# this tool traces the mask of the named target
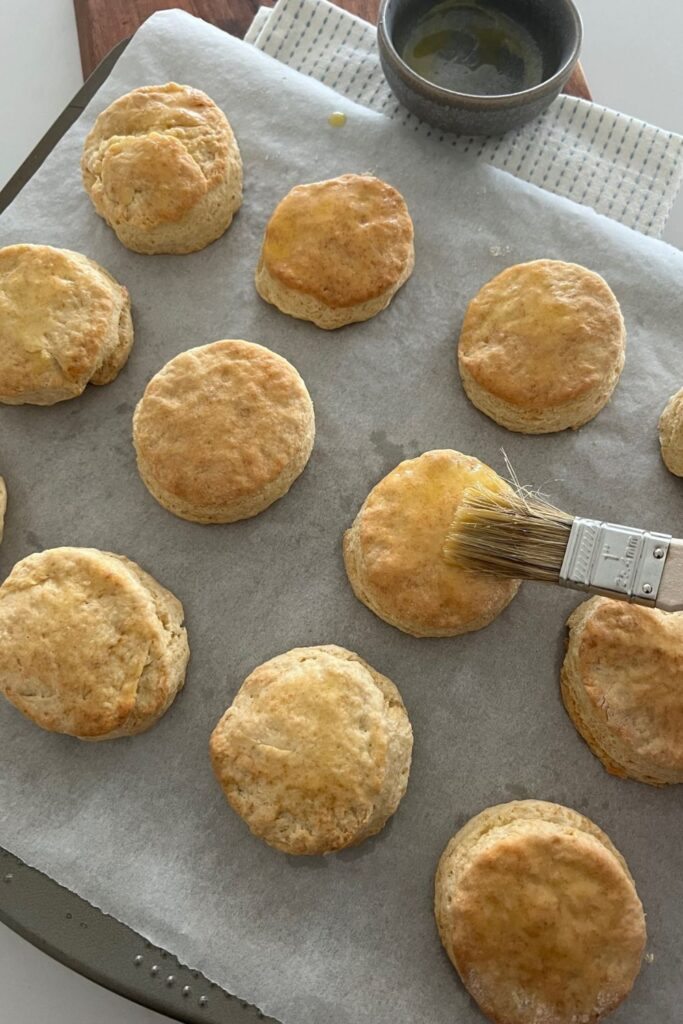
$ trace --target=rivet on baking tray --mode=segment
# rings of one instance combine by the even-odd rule
[[[175,976],[173,975],[168,975],[165,982],[168,987],[172,987],[175,982]]]
[[[139,954],[134,958],[133,962],[135,966],[139,967],[143,962],[144,958],[143,956]]]
[[[150,973],[152,976],[156,976],[158,973],[159,969],[157,965],[153,965],[151,968]]]
[[[191,988],[189,985],[185,985],[181,990],[182,994],[184,997],[188,997],[191,993]]]
[[[198,1003],[198,1005],[203,1008],[203,1007],[207,1006],[208,1002],[208,998],[204,995],[203,995],[199,998]]]

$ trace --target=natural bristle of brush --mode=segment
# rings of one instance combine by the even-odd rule
[[[445,559],[458,568],[510,578],[558,582],[574,518],[551,505],[540,497],[522,489],[497,492],[480,487],[472,487],[465,491],[456,512],[444,546]]]

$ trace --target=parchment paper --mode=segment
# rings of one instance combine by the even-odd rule
[[[558,681],[566,617],[580,598],[559,589],[526,585],[504,615],[485,631],[454,639],[415,640],[382,623],[354,598],[343,571],[340,539],[372,485],[402,459],[436,447],[455,447],[503,470],[502,445],[523,481],[545,487],[569,511],[681,533],[682,485],[662,467],[655,423],[666,398],[681,385],[681,253],[430,143],[188,16],[164,13],[143,27],[92,105],[0,221],[0,243],[31,241],[76,248],[98,260],[132,291],[137,338],[129,363],[114,383],[52,408],[0,408],[1,471],[8,483],[9,505],[0,572],[37,548],[66,544],[96,546],[130,555],[176,593],[185,604],[192,654],[186,688],[156,729],[138,738],[94,745],[40,731],[4,702],[0,708],[0,843],[286,1024],[474,1023],[481,1019],[440,949],[431,909],[434,865],[452,832],[487,805],[524,796],[563,802],[587,814],[605,828],[629,862],[647,912],[652,964],[645,963],[631,998],[613,1019],[624,1024],[679,1023],[682,1001],[683,850],[677,786],[662,791],[609,777],[577,735],[560,703]],[[415,730],[415,754],[408,792],[390,826],[357,849],[322,859],[287,858],[255,840],[227,805],[211,773],[206,746],[211,729],[252,667],[293,646],[335,642],[358,652],[400,686]],[[137,476],[130,436],[132,410],[150,376],[177,352],[224,336],[263,342],[290,359],[304,376],[316,406],[317,440],[309,467],[287,496],[258,517],[239,524],[209,527],[185,523],[158,507]],[[539,257],[574,259],[604,274],[623,305],[629,335],[626,368],[610,406],[578,433],[523,438],[498,427],[469,405],[458,381],[454,348],[466,303],[482,284],[507,265]],[[245,164],[245,205],[225,237],[202,253],[179,257],[143,257],[127,252],[95,214],[80,185],[78,161],[83,138],[97,111],[129,88],[172,79],[202,87],[226,110],[239,140]],[[415,219],[416,271],[386,312],[369,322],[329,334],[280,314],[257,297],[251,280],[264,226],[275,203],[296,183],[368,168],[400,188]],[[343,130],[326,124],[333,108],[349,115]]]

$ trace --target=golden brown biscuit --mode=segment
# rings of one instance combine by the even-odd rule
[[[668,613],[601,597],[595,597],[579,605],[568,619],[569,641],[561,675],[561,690],[566,709],[581,736],[611,774],[655,785],[683,782],[683,613]]]
[[[323,329],[333,329],[370,318],[385,308],[395,293],[409,277],[414,266],[413,225],[403,197],[391,186],[370,175],[347,174],[337,178],[296,187],[278,204],[268,223],[255,279],[256,287],[261,297],[291,316],[311,321]]]
[[[0,476],[0,542],[2,541],[4,530],[4,524],[7,502],[7,492],[4,479]]]
[[[169,707],[184,681],[189,652],[182,605],[175,597],[135,563],[122,556],[93,549],[63,547],[38,552],[19,561],[0,588],[0,692],[26,716],[44,729],[90,740],[103,740],[136,734],[150,728]]]
[[[48,405],[80,395],[88,383],[105,384],[113,381],[127,360],[133,341],[133,329],[128,292],[100,265],[79,253],[43,245],[17,244],[0,249],[0,403]]]
[[[85,142],[81,163],[84,185],[97,211],[127,248],[140,253],[189,253],[203,248],[224,234],[242,202],[242,161],[237,143],[226,116],[206,94],[189,86],[170,83],[139,88],[119,98],[98,116]]]
[[[660,417],[658,428],[662,459],[670,472],[678,476],[683,476],[683,388],[670,398]]]
[[[594,1024],[617,1007],[630,992],[639,970],[646,937],[643,909],[626,863],[604,832],[585,817],[568,808],[543,801],[524,800],[491,807],[474,817],[451,839],[440,860],[435,880],[435,913],[441,940],[464,985],[483,1011],[496,1024]]]
[[[551,260],[540,260],[508,268],[483,287],[469,305],[461,332],[458,351],[459,367],[464,389],[475,406],[499,424],[511,430],[534,434],[578,428],[596,415],[607,404],[624,366],[625,330],[619,304],[606,282],[598,275],[579,265]]]
[[[288,361],[263,346],[240,340],[224,340],[185,351],[168,362],[150,381],[134,413],[133,434],[140,475],[153,496],[167,509],[182,518],[203,523],[231,522],[258,514],[287,492],[306,465],[313,447],[315,429],[313,405],[302,378]]]
[[[384,621],[414,636],[452,636],[483,628],[501,613],[517,592],[519,582],[462,571],[448,564],[443,556],[443,546],[459,501],[465,489],[478,484],[494,490],[505,490],[508,486],[495,472],[475,458],[450,450],[436,450],[403,462],[373,488],[344,538],[344,556],[347,574],[356,597]]]
[[[294,649],[262,664],[249,675],[211,735],[210,749],[214,772],[231,806],[245,820],[252,833],[282,852],[293,854],[323,854],[354,845],[379,832],[397,807],[406,790],[412,754],[412,730],[397,687],[351,651],[333,645]]]

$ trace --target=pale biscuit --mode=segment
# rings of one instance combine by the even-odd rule
[[[189,652],[181,602],[136,564],[122,556],[93,549],[64,547],[36,553],[17,563],[0,589],[0,691],[21,712],[42,728],[88,740],[104,740],[141,733],[151,727],[166,711],[183,684]]]
[[[465,392],[476,407],[499,424],[511,430],[533,434],[576,429],[594,417],[608,403],[623,368],[625,355],[625,328],[619,305],[607,283],[597,274],[581,266],[554,260],[540,260],[510,267],[485,285],[468,306],[460,337],[458,355],[460,373]]]
[[[255,516],[285,494],[304,469],[312,451],[315,429],[313,404],[301,376],[287,360],[263,346],[240,340],[223,340],[182,352],[168,363],[151,379],[134,413],[133,434],[139,472],[147,488],[160,504],[179,517],[202,523],[225,523]]]
[[[371,175],[347,174],[337,178],[294,187],[277,206],[267,226],[255,280],[257,290],[262,298],[293,317],[311,321],[321,328],[330,330],[355,322],[367,320],[388,306],[393,296],[410,275],[414,266],[413,226],[405,201],[398,191]]]
[[[683,782],[683,613],[668,613],[602,597],[595,597],[579,605],[568,619],[569,639],[561,674],[561,692],[566,709],[581,736],[611,774],[655,785]]]
[[[211,735],[210,749],[214,772],[230,804],[255,835],[282,852],[301,855],[324,854],[357,844],[379,832],[396,809],[406,790],[412,754],[412,731],[401,696],[394,684],[353,653],[336,645],[293,649],[262,664],[249,675]]]
[[[646,938],[643,909],[626,863],[609,839],[593,822],[569,808],[541,801],[527,800],[492,806],[473,818],[450,840],[440,860],[435,881],[435,913],[442,944],[470,994],[489,1018],[498,1024],[594,1024],[617,1007],[630,992],[639,970]]]
[[[662,458],[669,471],[678,476],[683,476],[683,388],[670,398],[660,417],[658,426],[660,446]]]
[[[443,555],[443,546],[461,496],[468,487],[479,485],[502,492],[509,487],[495,472],[475,458],[450,450],[435,450],[401,463],[373,488],[344,538],[343,550],[347,574],[356,597],[384,621],[414,636],[453,636],[483,628],[499,615],[517,593],[519,582],[460,570],[447,563]]]
[[[242,201],[242,161],[234,133],[224,114],[204,92],[186,85],[170,84],[141,87],[115,100],[97,119],[85,142],[81,164],[84,185],[98,214],[112,227],[123,246],[142,254],[187,253],[202,249],[221,236],[229,226]]]
[[[88,383],[100,385],[112,382],[126,362],[133,343],[133,329],[128,291],[94,261],[79,253],[43,245],[17,244],[0,249],[0,403],[49,405],[80,395]]]
[[[0,476],[0,542],[2,541],[4,530],[4,523],[7,504],[7,492],[4,479]]]

